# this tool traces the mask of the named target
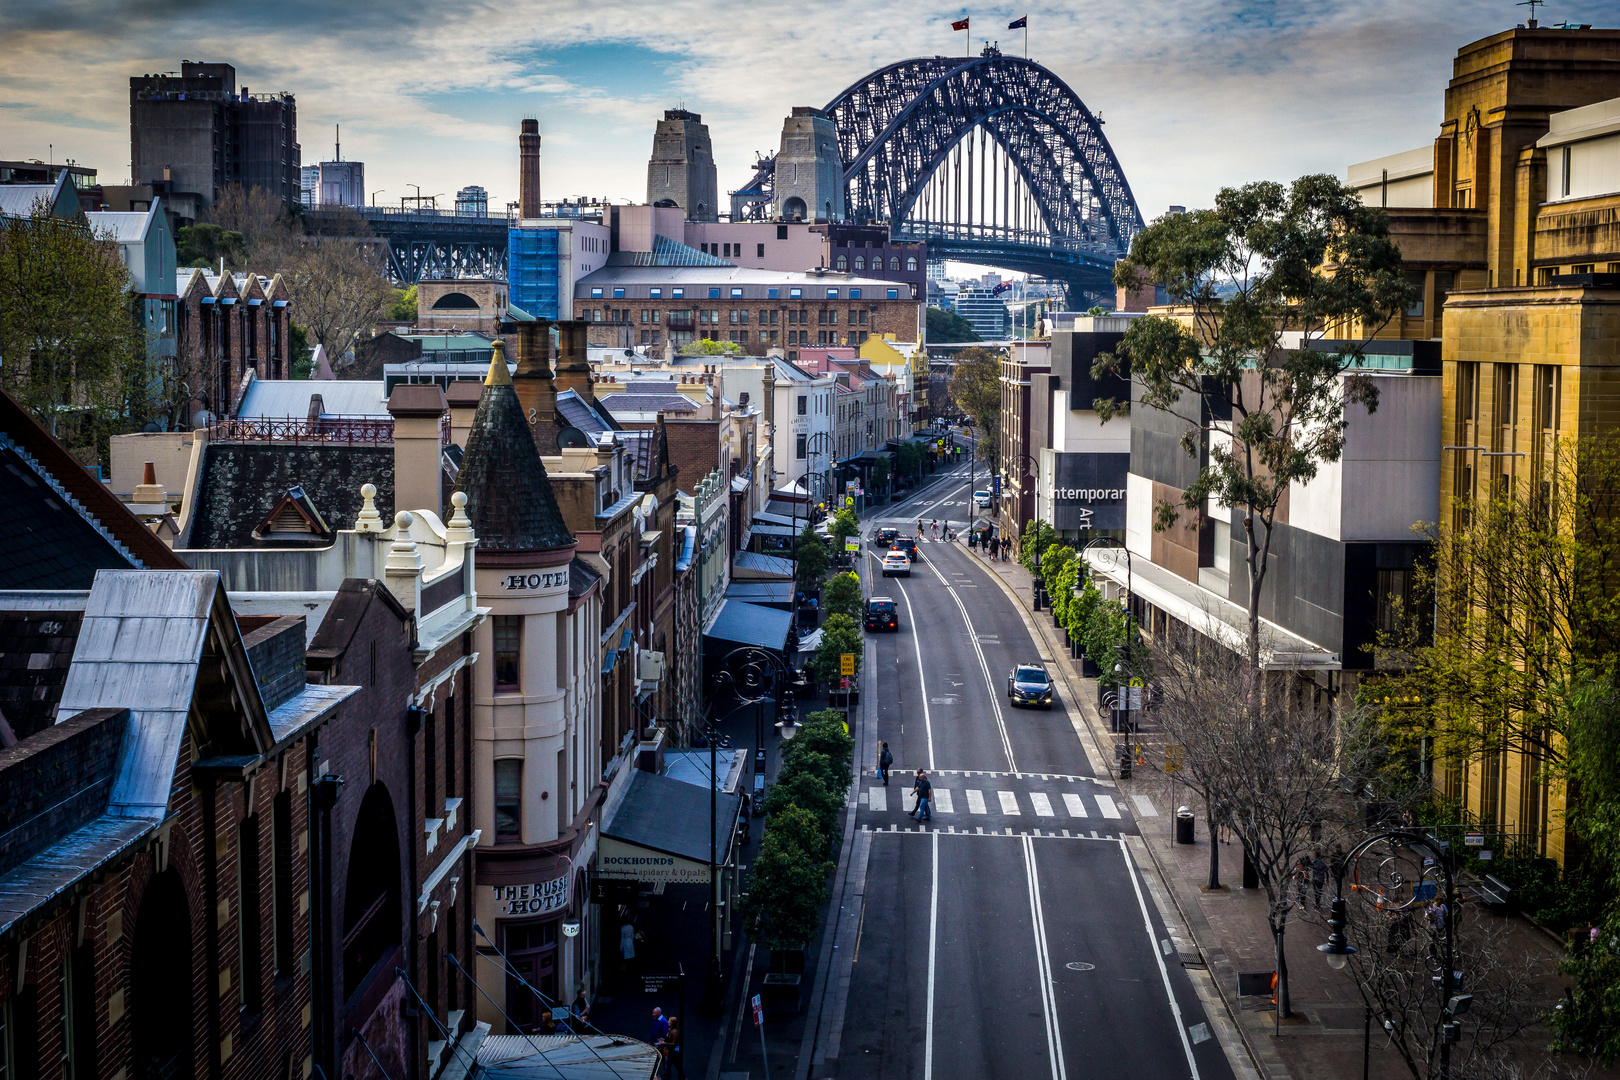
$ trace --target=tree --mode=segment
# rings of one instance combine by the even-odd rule
[[[874,491],[886,491],[890,472],[890,467],[888,459],[883,457],[877,457],[870,468],[869,483]]]
[[[834,768],[828,778],[829,785],[837,788],[848,787],[853,759],[853,739],[842,713],[835,709],[825,709],[810,714],[797,738],[788,744],[783,756],[790,757],[803,751],[814,751],[824,755]]]
[[[1102,317],[1110,314],[1110,309],[1106,306],[1102,304],[1096,304],[1087,310],[1086,315],[1090,317]]]
[[[1310,481],[1322,464],[1338,461],[1343,445],[1347,405],[1375,410],[1378,396],[1370,378],[1353,370],[1363,351],[1359,344],[1321,351],[1307,346],[1329,329],[1358,325],[1357,338],[1370,338],[1417,295],[1401,274],[1400,251],[1389,237],[1387,216],[1330,175],[1304,176],[1288,187],[1267,181],[1219,192],[1214,209],[1164,217],[1137,235],[1129,256],[1115,265],[1115,283],[1122,287],[1157,282],[1187,311],[1186,322],[1154,314],[1133,320],[1116,354],[1102,354],[1094,366],[1094,377],[1117,376],[1128,358],[1142,404],[1174,415],[1186,427],[1183,448],[1206,461],[1177,506],[1166,499],[1156,507],[1155,529],[1170,529],[1183,511],[1198,514],[1208,499],[1229,506],[1245,540],[1248,581],[1247,669],[1260,671],[1260,609],[1277,509],[1292,483]],[[1103,398],[1093,403],[1104,423],[1123,408],[1123,403]]]
[[[914,478],[920,475],[925,456],[923,450],[915,443],[907,441],[900,444],[896,453],[896,474],[902,480]]]
[[[826,543],[809,524],[805,526],[796,542],[794,552],[796,582],[799,589],[808,593],[820,587],[830,566],[830,556]]]
[[[214,223],[203,222],[180,228],[176,233],[178,265],[218,269],[222,259],[227,268],[238,268],[246,263],[246,243],[242,234]]]
[[[770,821],[759,853],[750,867],[745,917],[760,926],[762,942],[772,948],[803,948],[813,938],[817,927],[817,910],[827,895],[827,877],[832,867],[816,853],[826,849],[825,832],[813,811],[784,801],[770,810]],[[778,784],[767,799],[768,804],[782,786]],[[811,777],[802,777],[811,783],[819,783]]]
[[[354,242],[346,238],[322,237],[310,239],[299,247],[282,271],[294,291],[300,323],[315,343],[324,346],[329,360],[335,367],[342,363],[360,334],[383,315],[393,289],[383,270],[382,256],[375,245]]]
[[[823,623],[821,640],[811,662],[811,666],[817,680],[825,684],[831,684],[840,677],[840,657],[845,654],[854,654],[857,670],[860,665],[864,649],[864,636],[855,620],[846,615],[832,613]]]
[[[728,342],[723,342],[713,339],[700,339],[681,347],[679,351],[681,355],[724,355],[739,354],[743,351],[738,343]]]
[[[831,614],[841,614],[857,620],[864,616],[864,602],[859,576],[852,572],[836,574],[823,586],[823,610]]]
[[[129,273],[119,259],[116,245],[96,238],[81,225],[53,217],[42,199],[26,218],[8,219],[0,229],[0,384],[52,432],[88,461],[98,459],[105,434],[128,425],[131,415],[144,415],[146,382],[144,342],[133,318]]]
[[[838,510],[829,528],[829,533],[837,540],[840,545],[848,538],[858,536],[860,529],[860,521],[853,507],[843,507]]]
[[[1019,550],[1019,560],[1021,565],[1032,574],[1038,573],[1045,550],[1056,540],[1056,531],[1050,524],[1039,518],[1025,523],[1020,539]]]
[[[828,766],[824,755],[810,753],[805,756],[805,765],[778,777],[765,798],[766,813],[773,816],[790,805],[804,809],[814,815],[822,835],[829,838],[829,845],[837,834],[838,814],[845,804],[844,784],[834,788],[823,779],[822,772]],[[827,853],[829,846],[806,853],[818,859]],[[823,758],[818,764],[812,759]]]
[[[1001,357],[996,351],[988,348],[970,348],[959,352],[948,383],[949,398],[968,419],[977,435],[976,448],[978,458],[994,464],[999,458],[1001,406]]]
[[[205,212],[199,227],[219,230],[213,236],[240,236],[240,246],[214,252],[227,256],[227,270],[279,271],[301,244],[303,230],[295,211],[264,188],[231,184],[222,189],[219,198]],[[331,219],[342,223],[335,227],[354,234],[370,232],[357,213]]]
[[[416,285],[412,284],[408,289],[393,289],[393,296],[387,314],[391,321],[415,324],[417,317],[418,294]]]
[[[925,338],[927,342],[933,344],[942,343],[975,342],[982,340],[967,321],[956,313],[939,307],[930,306],[925,309],[926,315]]]

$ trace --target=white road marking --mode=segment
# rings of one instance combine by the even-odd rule
[[[1169,977],[1163,955],[1155,947],[1153,951],[1177,1030],[1179,1034],[1190,1071],[1191,1080],[1199,1080],[1199,1074],[1193,1051]],[[1153,942],[1155,937],[1151,920],[1134,863],[1124,839],[1120,837],[1119,846],[1143,916],[1145,928],[1149,941]]]
[[[1010,791],[998,791],[997,793],[1003,814],[1010,816],[1020,815],[1021,813],[1014,793]]]
[[[875,812],[885,812],[887,808],[887,788],[883,786],[876,786],[869,789],[869,808]]]
[[[1029,795],[1037,816],[1050,817],[1054,816],[1053,808],[1047,794],[1040,792],[1034,792]]]
[[[1087,817],[1088,815],[1080,795],[1075,793],[1064,793],[1062,798],[1070,817]]]
[[[937,567],[930,563],[928,567],[946,589],[958,608],[969,631],[969,637],[980,664],[1010,771],[1018,772],[1000,701],[998,684],[991,674],[988,663],[965,605],[955,586],[946,580]],[[918,661],[921,668],[920,643],[918,649]],[[914,634],[914,643],[920,637]],[[908,598],[908,615],[910,607]]]
[[[924,1080],[932,1080],[934,1008],[936,973],[939,879],[939,834],[934,831],[932,842],[932,857],[927,999],[925,1031],[926,1035]]]
[[[1098,793],[1094,797],[1104,818],[1119,819],[1121,815],[1114,801],[1110,796]]]
[[[1157,811],[1149,797],[1144,794],[1136,794],[1132,796],[1132,800],[1136,807],[1139,816],[1148,817],[1159,816]]]
[[[922,661],[920,645],[921,634],[917,633],[917,625],[907,591],[903,585],[899,589],[907,606],[908,618],[913,628],[912,637],[917,659],[919,682],[922,689],[921,695],[925,722],[925,727],[928,752],[928,770],[934,770],[934,746],[932,738],[931,718],[926,683],[925,671]]]
[[[970,814],[984,814],[988,812],[982,792],[975,789],[965,789]]]
[[[1209,1040],[1213,1037],[1210,1029],[1207,1023],[1201,1022],[1190,1027],[1189,1032],[1192,1041],[1195,1045]]]
[[[1066,1080],[1066,1069],[1061,1047],[1061,1041],[1043,909],[1040,897],[1038,870],[1036,866],[1032,839],[1026,836],[1022,840],[1030,898],[1042,1002],[1048,1045],[1050,1067],[1053,1080]]]
[[[950,790],[935,787],[934,792],[935,805],[934,809],[938,812],[947,814],[954,813],[952,794]]]

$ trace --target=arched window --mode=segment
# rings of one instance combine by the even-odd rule
[[[394,807],[386,787],[378,782],[366,792],[355,823],[345,882],[343,936],[343,980],[345,1000],[355,994],[374,967],[387,960],[401,942],[400,858]]]
[[[908,256],[906,268],[908,271],[915,272],[918,268],[918,262],[916,256]]]
[[[803,199],[793,195],[782,203],[782,216],[784,220],[797,222],[805,219],[807,212],[807,206]]]
[[[898,256],[891,256],[889,268],[892,271],[898,271],[900,268],[900,261]]]
[[[475,300],[463,292],[453,291],[445,294],[436,300],[432,306],[433,310],[458,309],[466,309],[477,310],[479,306]]]
[[[854,270],[858,272],[865,270],[865,257],[861,255],[856,255],[854,259]]]
[[[836,260],[836,269],[841,272],[848,271],[848,261],[847,257],[843,255],[839,255]]]
[[[188,899],[177,871],[171,868],[152,878],[143,893],[136,918],[130,956],[133,1054],[134,1077],[156,1076],[188,1079],[193,1076],[193,994],[192,941]]]

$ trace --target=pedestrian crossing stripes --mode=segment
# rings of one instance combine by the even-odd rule
[[[864,833],[925,834],[931,832],[953,835],[999,837],[1030,836],[1042,839],[1064,839],[1102,841],[1118,843],[1122,835],[1115,833],[1100,833],[1095,830],[1088,832],[1036,828],[1028,830],[1010,828],[958,827],[951,825],[942,827],[925,823],[906,826],[891,823],[888,827],[863,823],[860,830]]]
[[[940,777],[978,777],[990,780],[1011,778],[1019,780],[1062,781],[1070,783],[1092,783],[1104,787],[1113,787],[1113,781],[1091,776],[1029,772],[999,772],[982,770],[930,769],[927,775],[936,780]],[[890,768],[891,776],[907,779],[916,773],[916,766],[904,767],[897,764]],[[878,776],[878,770],[874,767],[863,770],[863,775],[874,777]]]
[[[1018,792],[1006,790],[987,791],[976,788],[966,788],[961,790],[968,815],[992,815],[997,813],[1007,817],[1022,817],[1026,812]],[[1086,796],[1075,792],[1064,792],[1059,797],[1063,810],[1060,815],[1051,795],[1045,792],[1025,792],[1029,810],[1036,818],[1057,818],[1065,815],[1069,818],[1083,819],[1091,816]],[[933,789],[934,804],[932,809],[935,814],[952,815],[959,813],[954,790],[936,785]],[[1121,807],[1112,796],[1094,792],[1088,797],[1103,819],[1122,820]],[[878,813],[888,812],[888,790],[879,784],[866,789],[861,801],[868,810]],[[900,791],[898,810],[915,813],[915,801],[909,791]]]

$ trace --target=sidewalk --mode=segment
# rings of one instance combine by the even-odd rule
[[[1291,918],[1285,944],[1294,1018],[1277,1026],[1273,1009],[1237,1009],[1237,971],[1273,971],[1276,966],[1263,891],[1241,889],[1242,857],[1239,845],[1220,845],[1220,878],[1225,890],[1206,892],[1210,854],[1200,802],[1158,772],[1140,770],[1132,779],[1116,780],[1122,794],[1137,802],[1144,796],[1156,808],[1156,816],[1138,814],[1144,845],[1197,952],[1196,958],[1183,949],[1184,965],[1204,968],[1220,998],[1227,1022],[1235,1024],[1256,1070],[1268,1080],[1356,1080],[1363,1075],[1364,1007],[1350,976],[1329,969],[1315,948],[1326,937],[1325,912],[1309,911]],[[1055,675],[1067,686],[1070,711],[1079,710],[1092,743],[1087,752],[1113,775],[1117,774],[1116,739],[1097,710],[1095,680],[1082,678],[1079,662],[1071,660],[1062,630],[1055,628],[1049,611],[1032,611],[1033,578],[1018,562],[990,563],[1009,594],[1016,598],[1054,663]],[[1560,946],[1523,919],[1505,919],[1510,942],[1530,954],[1553,960],[1562,955]],[[1378,1080],[1394,1080],[1411,1076],[1396,1052],[1385,1050],[1376,1027],[1372,1033],[1367,1075]],[[1198,813],[1194,845],[1178,845],[1172,842],[1173,813],[1183,803]],[[1620,1069],[1593,1069],[1591,1077],[1620,1078]],[[1551,997],[1562,983],[1549,979]],[[1472,908],[1478,918],[1500,918]]]

